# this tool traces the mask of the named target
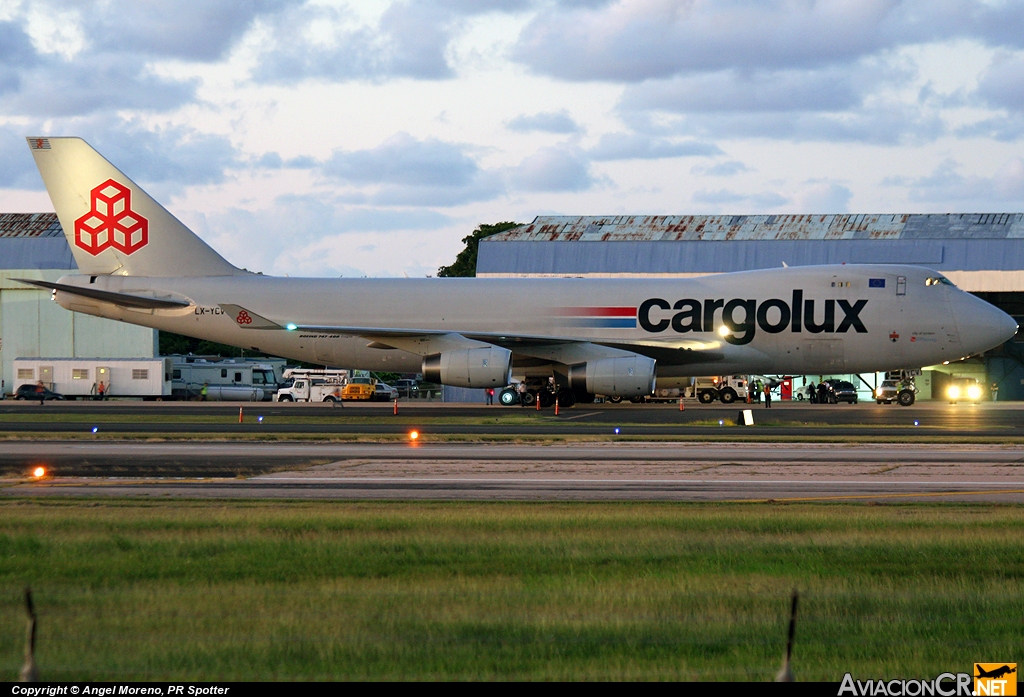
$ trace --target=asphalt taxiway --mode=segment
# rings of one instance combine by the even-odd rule
[[[908,408],[891,405],[862,404],[817,405],[795,402],[776,403],[771,410],[757,404],[705,405],[689,402],[681,412],[675,404],[642,405],[619,404],[579,405],[555,415],[551,409],[539,411],[514,407],[401,402],[397,418],[390,404],[349,404],[345,406],[317,404],[232,403],[50,402],[44,404],[7,401],[0,403],[0,433],[46,434],[55,437],[91,432],[94,427],[106,434],[149,434],[173,438],[217,434],[293,436],[396,436],[415,428],[422,433],[443,436],[564,436],[568,435],[654,437],[723,436],[723,429],[735,426],[740,409],[752,409],[755,425],[742,428],[744,436],[802,436],[825,439],[852,435],[877,438],[937,435],[950,437],[1003,436],[1024,438],[1024,403],[951,404],[944,402],[919,403]],[[237,423],[239,408],[243,409],[246,421]]]
[[[5,496],[242,498],[370,500],[612,500],[739,501],[923,500],[1024,502],[1024,446],[879,445],[831,444],[770,445],[742,443],[616,443],[555,445],[331,443],[146,443],[8,442],[0,455],[0,494]],[[27,475],[34,466],[46,466],[48,475],[38,480]]]

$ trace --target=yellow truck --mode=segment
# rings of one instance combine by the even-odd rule
[[[355,377],[349,379],[342,389],[341,395],[341,399],[346,400],[373,400],[375,393],[375,385],[376,381],[372,378],[362,377]]]

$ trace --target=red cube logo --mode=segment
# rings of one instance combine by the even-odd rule
[[[110,179],[91,190],[91,210],[75,221],[75,245],[94,256],[111,247],[126,254],[131,254],[148,244],[148,220],[131,209],[131,194],[130,189]]]

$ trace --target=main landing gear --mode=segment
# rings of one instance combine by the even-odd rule
[[[594,399],[593,395],[578,395],[569,388],[560,388],[555,392],[548,386],[531,386],[526,393],[521,393],[511,386],[505,389],[499,394],[499,402],[505,406],[511,406],[521,403],[526,407],[535,407],[538,400],[542,409],[552,408],[557,400],[559,408],[570,408],[578,402],[585,403],[592,403]]]

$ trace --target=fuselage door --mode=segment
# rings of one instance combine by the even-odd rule
[[[841,373],[845,368],[844,340],[822,339],[812,339],[804,342],[802,350],[806,373],[820,374]]]

